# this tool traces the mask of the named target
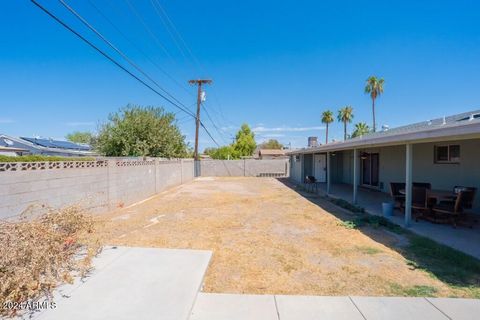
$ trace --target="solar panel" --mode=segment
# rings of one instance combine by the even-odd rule
[[[47,139],[22,137],[20,138],[40,146],[52,148],[67,149],[77,150],[88,151],[92,149],[88,146],[82,145],[67,141],[53,140]]]

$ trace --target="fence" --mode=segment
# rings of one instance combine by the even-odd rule
[[[248,159],[243,159],[241,160],[204,160],[200,161],[199,172],[199,176],[240,176],[263,177],[289,177],[289,160],[287,159],[264,160]]]
[[[7,218],[16,216],[32,205],[46,205],[54,207],[59,207],[77,203],[94,212],[101,212],[120,206],[125,206],[146,198],[164,190],[169,187],[181,184],[194,179],[194,164],[192,159],[166,160],[155,159],[141,160],[112,160],[85,161],[4,163],[0,163],[0,218]]]

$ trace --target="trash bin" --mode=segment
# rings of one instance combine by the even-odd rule
[[[390,202],[384,202],[383,204],[382,202],[382,207],[383,215],[387,217],[392,216],[393,216],[394,207],[394,203]]]

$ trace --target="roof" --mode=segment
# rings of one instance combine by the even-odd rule
[[[260,149],[259,151],[259,155],[281,155],[279,156],[287,154],[286,153],[286,151],[281,149]]]
[[[95,155],[95,152],[92,151],[90,146],[86,145],[78,144],[66,141],[57,140],[49,139],[18,137],[14,137],[3,134],[0,134],[0,146],[26,149],[31,152],[35,150],[42,152],[46,152],[59,154],[63,154],[80,155],[78,156],[87,155]]]
[[[1,146],[0,147],[0,152],[2,151],[19,152],[28,152],[28,150],[26,149],[19,148],[15,147]]]
[[[68,141],[57,140],[49,139],[39,138],[19,137],[22,139],[30,142],[36,145],[39,145],[44,147],[53,148],[67,149],[72,150],[78,150],[87,151],[91,150],[90,146],[88,145],[75,143]]]
[[[358,147],[367,147],[395,145],[410,143],[472,138],[480,138],[480,110],[473,110],[475,111],[466,112],[446,117],[439,118],[407,125],[373,133],[339,142],[334,142],[311,148],[303,148],[287,153],[290,154],[312,153],[350,149]]]

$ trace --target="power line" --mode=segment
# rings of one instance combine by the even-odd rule
[[[167,97],[163,95],[137,76],[127,69],[106,53],[104,52],[76,31],[71,27],[69,26],[59,18],[44,7],[35,0],[31,0],[31,2],[53,19],[75,35],[115,65],[145,86],[168,102],[177,108],[194,117],[196,116],[189,111],[178,105]]]
[[[215,129],[224,142],[225,144],[229,144],[228,143],[223,136],[223,134],[219,131],[221,131],[215,123],[211,117],[209,113],[207,108],[206,108],[205,104],[202,103],[202,106],[207,116]]]
[[[106,16],[99,7],[94,4],[92,0],[88,0],[90,4],[113,28],[139,52],[162,73],[175,83],[178,87],[182,89],[190,95],[194,95],[186,87],[179,82],[161,67],[152,59],[133,41],[121,31],[121,29]]]
[[[148,26],[145,21],[140,14],[130,2],[129,0],[125,0],[126,3],[130,9],[141,23],[144,28],[147,32],[154,40],[158,47],[162,49],[173,62],[173,58],[168,51],[165,46],[164,47],[158,38]]]
[[[158,0],[154,0],[161,11],[165,17],[167,22],[170,24],[173,30],[184,46],[192,58],[195,63],[196,63],[198,68],[203,71],[203,67],[199,61],[190,49],[183,37],[182,37],[180,33],[173,22],[168,15],[165,10],[159,2]]]
[[[124,58],[127,62],[148,79],[158,87],[162,91],[167,95],[185,108],[188,108],[184,104],[177,99],[163,88],[152,78],[145,72],[134,62],[119,49],[98,31],[84,18],[63,0],[59,0],[59,2],[85,25],[99,37],[110,47]]]

